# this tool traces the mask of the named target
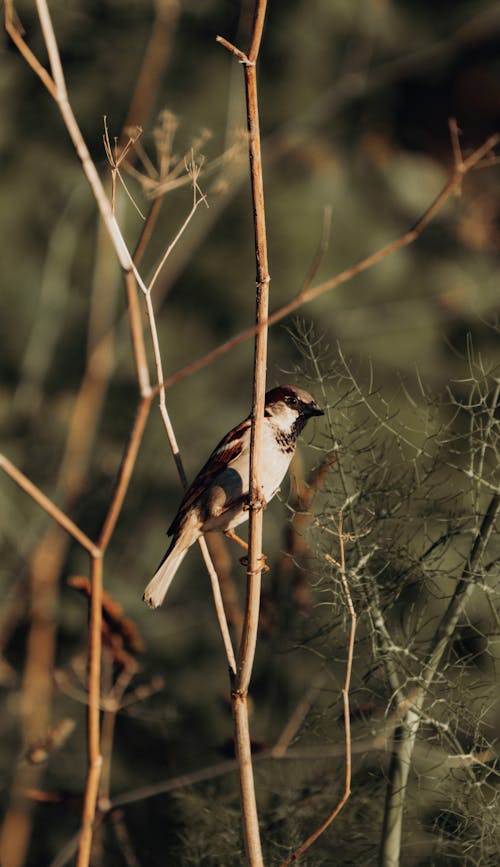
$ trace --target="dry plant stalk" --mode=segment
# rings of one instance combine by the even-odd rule
[[[216,39],[240,60],[244,70],[250,171],[253,209],[256,263],[256,324],[254,356],[250,456],[248,563],[246,604],[236,672],[232,679],[231,696],[239,777],[244,840],[248,864],[257,867],[263,864],[252,761],[248,714],[248,692],[254,660],[259,618],[262,563],[263,500],[261,482],[262,446],[267,360],[267,323],[269,302],[269,276],[258,102],[256,65],[262,37],[267,0],[256,0],[250,48],[247,55],[219,35]]]
[[[165,402],[161,357],[151,296],[153,285],[170,252],[178,241],[199,205],[204,200],[197,183],[197,171],[194,163],[190,168],[193,180],[193,206],[177,235],[162,257],[149,286],[145,285],[127,248],[110,204],[70,106],[57,43],[47,3],[43,0],[38,0],[37,8],[51,67],[52,78],[30,50],[21,35],[11,0],[6,1],[6,28],[22,55],[40,78],[57,104],[89,182],[124,274],[128,294],[130,326],[136,370],[141,396],[137,415],[125,453],[115,491],[97,545],[85,536],[76,525],[6,459],[0,456],[0,466],[68,532],[91,553],[92,588],[89,633],[88,721],[89,767],[85,789],[82,825],[79,842],[78,867],[85,867],[89,863],[102,760],[100,749],[100,679],[102,639],[102,559],[120,513],[151,405],[152,391],[146,357],[140,312],[137,300],[137,283],[144,295],[157,371],[161,413],[181,480],[185,485],[186,477]],[[211,578],[215,603],[230,670],[236,672],[236,664],[217,579],[205,541],[201,538],[200,545]],[[110,150],[112,172],[116,173],[120,160]],[[137,248],[137,259],[143,253],[144,243]],[[157,211],[153,208],[152,223]]]
[[[425,700],[438,671],[441,661],[466,605],[475,587],[473,573],[488,544],[500,511],[500,494],[496,493],[492,496],[477,533],[474,539],[465,565],[449,603],[438,626],[428,658],[423,662],[418,686],[414,691],[399,725],[395,730],[393,738],[393,750],[390,768],[379,862],[381,867],[399,867],[403,818],[407,785]]]
[[[335,561],[331,556],[326,555],[326,560],[338,568],[345,596],[350,618],[350,625],[344,686],[342,690],[343,710],[345,733],[345,778],[343,794],[337,804],[321,824],[286,860],[282,862],[281,867],[286,867],[300,858],[316,841],[327,829],[345,805],[350,796],[352,756],[349,697],[357,622],[357,617],[352,600],[346,575],[344,538],[343,531],[343,515],[340,511],[339,516],[338,529],[340,553],[340,562]]]
[[[461,153],[447,182],[428,208],[410,229],[378,250],[350,266],[339,273],[315,286],[309,286],[307,281],[300,293],[269,315],[268,319],[258,325],[252,325],[204,355],[186,365],[165,380],[164,385],[168,388],[211,363],[255,335],[261,329],[267,329],[308,303],[348,282],[356,276],[374,266],[393,253],[415,242],[452,196],[460,194],[464,177],[471,171],[495,164],[498,159],[491,154],[493,150],[500,142],[500,134],[494,134],[486,139],[483,144],[464,159]],[[456,120],[449,119],[453,151],[457,154],[455,139]]]

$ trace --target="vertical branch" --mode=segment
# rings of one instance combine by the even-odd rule
[[[250,464],[250,509],[248,587],[246,613],[238,661],[238,679],[236,687],[243,694],[248,690],[255,650],[260,596],[261,559],[262,551],[263,502],[261,483],[262,450],[262,436],[266,379],[268,330],[265,325],[268,316],[269,282],[262,168],[260,140],[255,54],[244,67],[247,103],[247,115],[249,139],[249,152],[254,220],[256,264],[256,325],[260,326],[255,335]],[[261,10],[265,3],[259,3],[256,12],[256,23],[262,27],[263,15]],[[251,43],[257,53],[259,42],[255,43],[255,32]]]
[[[326,830],[343,808],[350,796],[351,790],[351,770],[352,764],[349,696],[351,680],[357,622],[357,617],[352,600],[346,575],[344,538],[343,531],[343,515],[341,510],[339,514],[339,527],[340,563],[335,562],[331,556],[325,556],[328,561],[339,568],[340,577],[344,592],[351,622],[349,634],[346,668],[344,684],[342,691],[344,724],[345,730],[345,765],[344,790],[340,799],[334,808],[317,829],[282,863],[280,867],[288,867],[292,862],[297,861]]]
[[[500,494],[495,494],[491,499],[473,543],[466,563],[453,595],[438,627],[428,658],[423,667],[421,682],[417,693],[400,725],[395,731],[386,800],[379,860],[380,867],[399,867],[400,856],[403,816],[408,779],[421,718],[421,713],[426,696],[437,672],[443,656],[475,586],[474,573],[484,554],[500,511]]]
[[[85,793],[81,832],[77,862],[77,867],[85,867],[89,864],[93,828],[102,762],[100,747],[100,696],[101,662],[102,608],[102,556],[94,556],[91,562],[91,598],[89,632],[88,708],[88,772]]]
[[[260,599],[262,560],[263,499],[261,483],[262,445],[267,359],[267,326],[269,302],[269,277],[258,103],[256,64],[260,48],[266,9],[266,0],[257,0],[250,48],[248,56],[219,36],[219,41],[238,58],[244,67],[250,171],[253,207],[256,265],[256,329],[254,355],[249,490],[249,544],[247,592],[243,627],[238,656],[237,672],[233,682],[232,699],[236,752],[239,770],[240,794],[247,861],[251,866],[263,864],[252,763],[248,715],[248,691],[254,660],[257,635]]]

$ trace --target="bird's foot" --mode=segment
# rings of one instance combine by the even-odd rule
[[[257,495],[253,501],[251,500],[249,494],[246,498],[246,500],[243,506],[243,511],[250,511],[252,506],[263,509],[267,508],[268,502],[262,494],[261,495]]]
[[[248,543],[236,534],[233,530],[230,529],[225,531],[225,537],[234,542],[244,549],[244,550],[248,551]]]
[[[271,570],[267,563],[267,559],[266,554],[262,553],[258,561],[258,571],[265,573]],[[245,557],[240,558],[239,562],[244,566],[248,567],[249,563],[248,556],[243,556]]]

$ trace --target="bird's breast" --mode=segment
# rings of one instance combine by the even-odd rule
[[[261,480],[264,497],[267,502],[272,498],[281,484],[286,473],[295,450],[295,440],[292,440],[283,433],[264,426]]]

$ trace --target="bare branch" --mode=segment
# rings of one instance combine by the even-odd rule
[[[102,757],[100,749],[100,695],[101,661],[102,605],[102,559],[92,558],[92,571],[91,575],[92,589],[90,608],[89,641],[88,705],[89,764],[85,792],[81,831],[77,863],[77,867],[86,867],[89,863],[93,829],[102,764]]]
[[[457,586],[437,630],[428,659],[423,669],[423,685],[419,687],[401,723],[394,733],[394,744],[399,747],[392,755],[390,768],[380,855],[380,867],[398,867],[400,855],[403,813],[407,786],[416,740],[422,717],[422,709],[430,687],[435,677],[444,653],[454,632],[468,600],[475,586],[474,573],[488,545],[494,525],[500,511],[500,494],[495,494],[491,499],[485,514],[473,542],[470,553]]]
[[[223,44],[243,62],[245,81],[249,158],[254,220],[257,290],[251,426],[249,504],[249,543],[246,604],[241,640],[238,653],[237,672],[232,689],[232,702],[236,750],[239,766],[240,795],[243,818],[243,827],[247,860],[252,867],[263,865],[253,773],[248,717],[248,690],[254,661],[259,615],[262,563],[263,502],[261,484],[263,427],[267,360],[267,325],[269,298],[269,277],[260,132],[256,66],[268,0],[256,0],[250,51],[247,57],[224,39]]]
[[[51,501],[19,470],[4,455],[0,454],[0,468],[4,470],[7,474],[65,530],[94,557],[101,557],[101,552],[98,546],[83,533],[71,519]]]
[[[99,538],[99,548],[104,552],[108,545],[120,514],[137,457],[145,428],[149,415],[151,404],[151,397],[144,397],[140,401],[131,434],[125,451],[115,489]]]
[[[340,511],[338,528],[340,548],[340,566],[339,573],[342,584],[351,621],[349,636],[345,678],[342,692],[345,733],[345,781],[343,794],[336,806],[316,830],[282,863],[281,867],[286,867],[300,858],[316,841],[327,829],[345,805],[350,796],[351,786],[351,740],[349,694],[351,679],[357,621],[357,617],[353,604],[346,575],[345,553],[343,529],[343,515]],[[326,554],[326,559],[330,561],[333,565],[337,565],[330,556]]]
[[[30,49],[23,38],[23,30],[15,12],[14,7],[13,0],[5,0],[5,28],[21,54],[29,65],[40,79],[49,92],[52,97],[56,100],[56,87],[52,78]]]
[[[378,250],[342,271],[334,277],[304,291],[272,313],[267,320],[247,328],[224,343],[170,375],[164,382],[165,387],[169,388],[187,376],[191,375],[222,356],[253,336],[261,329],[269,328],[304,305],[337,288],[359,274],[374,266],[391,254],[415,242],[452,196],[460,190],[463,179],[467,173],[473,169],[481,167],[487,156],[500,141],[500,135],[496,134],[489,138],[460,165],[456,166],[451,176],[441,191],[429,207],[411,229]]]

